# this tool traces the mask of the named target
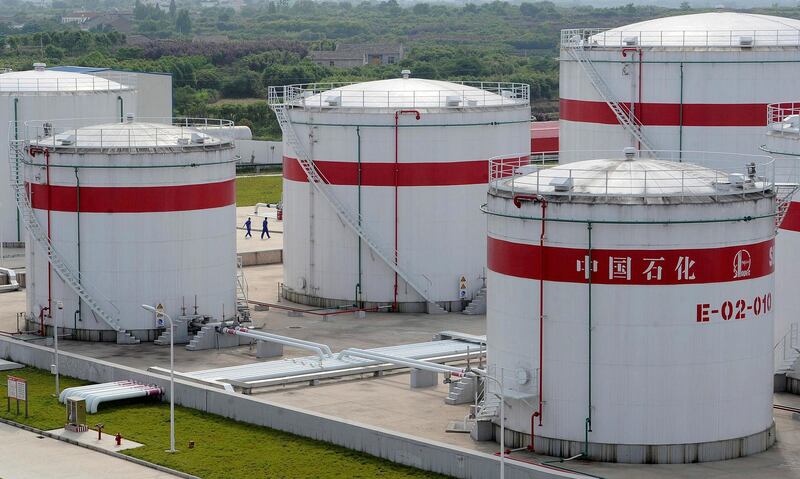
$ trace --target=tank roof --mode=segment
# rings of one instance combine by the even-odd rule
[[[283,89],[283,101],[293,106],[329,108],[461,108],[499,107],[508,106],[518,107],[529,104],[529,88],[526,84],[494,82],[454,82],[406,77],[347,84],[321,84],[291,85],[284,87],[270,87],[272,103],[279,97],[278,90]]]
[[[604,46],[638,46],[737,47],[772,46],[800,46],[800,20],[767,15],[733,12],[710,12],[659,18],[636,23],[608,30],[583,30],[583,37],[589,45]],[[562,35],[562,45],[564,42],[564,32],[573,37],[577,30],[563,30]]]
[[[615,198],[627,203],[632,198],[674,197],[713,200],[721,197],[742,198],[744,193],[760,193],[771,192],[773,184],[768,164],[752,164],[752,174],[748,174],[747,167],[741,169],[742,173],[730,173],[690,163],[649,159],[600,159],[580,161],[548,168],[524,167],[513,176],[493,180],[492,186],[495,191],[517,194],[563,195],[564,199],[594,197],[596,201],[603,199],[613,202]]]
[[[22,92],[43,93],[117,91],[131,89],[132,87],[119,82],[97,76],[73,72],[35,69],[37,70],[17,71],[0,74],[0,93],[17,93]]]
[[[62,152],[93,150],[129,150],[145,149],[149,151],[156,149],[168,151],[175,149],[183,150],[195,148],[202,149],[232,147],[230,138],[210,135],[207,131],[210,127],[204,131],[194,127],[144,121],[126,121],[69,129],[57,129],[58,132],[30,143]],[[47,131],[47,123],[42,123],[41,128]],[[219,132],[225,133],[223,125]]]

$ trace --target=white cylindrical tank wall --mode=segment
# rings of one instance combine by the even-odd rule
[[[173,318],[197,313],[219,319],[231,319],[236,315],[235,162],[233,143],[166,119],[167,124],[128,120],[75,129],[44,122],[29,122],[25,127],[27,142],[24,174],[35,215],[59,255],[72,271],[80,271],[81,282],[107,313],[119,319],[120,326],[141,340],[155,340],[159,327],[153,314],[140,308],[142,304],[160,306]],[[27,291],[28,310],[38,323],[40,311],[62,300],[64,307],[60,325],[81,340],[115,340],[115,332],[96,316],[49,264],[45,251],[28,234],[27,263],[28,278]],[[44,314],[46,325],[52,321]]]
[[[762,162],[749,169],[743,165],[760,159],[720,157],[720,162],[743,166],[733,175],[689,163],[625,159],[588,160],[509,177],[516,165],[494,167],[488,201],[488,275],[487,348],[489,373],[503,382],[507,404],[507,444],[520,447],[530,443],[531,421],[535,422],[535,451],[564,458],[582,453],[595,460],[643,463],[675,463],[718,460],[760,452],[775,441],[772,413],[774,199],[771,162]],[[499,390],[494,382],[488,382],[491,391]]]
[[[782,220],[776,240],[776,252],[777,264],[775,273],[776,285],[775,332],[776,356],[776,368],[784,367],[783,359],[791,360],[797,356],[793,354],[794,348],[799,347],[797,334],[791,335],[792,327],[796,332],[800,326],[800,297],[797,293],[797,285],[800,280],[800,194],[795,192],[788,206],[788,210]],[[775,157],[778,180],[790,184],[800,182],[800,103],[778,103],[769,106],[767,133],[763,149]]]
[[[562,30],[560,65],[560,163],[576,161],[576,152],[597,149],[604,150],[635,146],[631,134],[620,125],[617,118],[574,55],[571,47],[579,45],[606,86],[611,100],[623,103],[625,109],[632,104],[634,115],[642,125],[643,134],[654,150],[708,151],[758,154],[763,141],[767,104],[797,98],[795,82],[779,80],[795,77],[800,61],[800,20],[747,13],[715,12],[670,17],[646,21],[605,31],[597,29]]]
[[[6,145],[20,135],[19,126],[15,129],[14,124],[19,125],[26,121],[48,118],[58,119],[69,118],[84,119],[78,126],[96,123],[98,118],[121,118],[124,113],[136,113],[136,97],[134,76],[123,73],[107,78],[78,73],[46,70],[44,64],[36,64],[34,70],[0,73],[0,136]],[[9,184],[9,149],[5,145],[0,151],[0,242],[24,242],[24,228],[18,220],[16,203]]]
[[[489,157],[529,155],[529,114],[528,85],[496,83],[463,84],[411,78],[400,78],[349,85],[308,85],[281,87],[293,126],[308,153],[329,183],[328,188],[362,224],[383,251],[397,252],[397,263],[444,309],[458,310],[483,287],[485,272],[485,220],[478,209],[484,201]],[[284,295],[294,301],[323,306],[359,303],[366,305],[397,303],[400,311],[420,311],[426,304],[423,297],[399,277],[395,296],[395,274],[341,219],[327,200],[312,188],[292,146],[284,136]]]

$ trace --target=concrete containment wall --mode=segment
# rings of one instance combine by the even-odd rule
[[[268,427],[345,447],[401,464],[464,479],[484,479],[499,476],[499,459],[495,456],[332,417],[288,406],[257,400],[252,397],[183,381],[175,380],[175,400],[176,404],[251,424]],[[169,378],[163,376],[75,354],[61,352],[59,366],[62,374],[98,383],[129,379],[159,386],[168,392]],[[48,370],[53,360],[53,349],[0,336],[0,358]],[[506,465],[506,478],[511,479],[531,478],[535,479],[577,477],[583,476],[559,471],[546,467],[508,461]]]

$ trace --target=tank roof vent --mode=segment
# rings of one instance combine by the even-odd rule
[[[44,71],[46,67],[46,64],[44,63],[36,62],[38,63],[33,63],[34,70],[37,71]]]
[[[739,188],[744,188],[746,182],[746,178],[744,174],[738,173],[732,173],[728,175],[729,182],[733,186]]]
[[[125,122],[128,123],[133,123],[134,121],[134,114],[129,112],[130,113],[126,113],[125,118]]]
[[[65,146],[69,146],[75,144],[76,139],[75,135],[69,135],[65,137],[61,139],[60,138],[61,145]]]
[[[637,152],[636,148],[632,147],[624,147],[623,151],[626,161],[631,161],[635,159],[636,152]]]
[[[407,79],[410,77],[411,73],[412,72],[408,69],[403,69],[401,72],[402,78]]]
[[[572,177],[555,177],[550,180],[550,186],[552,186],[556,192],[566,192],[571,191],[574,185]]]
[[[179,137],[176,144],[184,146],[189,144],[189,139],[184,137]]]
[[[751,36],[743,36],[739,38],[739,45],[744,48],[752,48],[754,43],[753,37]]]
[[[630,37],[626,37],[622,40],[626,46],[634,46],[638,44],[638,37],[634,36]]]
[[[451,107],[457,107],[461,104],[462,98],[456,95],[451,95],[453,96],[447,96],[446,99],[446,106]]]
[[[204,135],[200,133],[192,133],[191,135],[191,139],[192,143],[198,144],[202,144],[205,143],[205,139],[206,139],[205,135]]]

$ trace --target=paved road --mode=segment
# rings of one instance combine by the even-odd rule
[[[177,477],[84,448],[49,438],[38,439],[36,434],[0,423],[0,466],[0,476],[4,479],[39,479],[43,478],[82,479],[93,477],[112,477],[116,479],[173,479]]]

